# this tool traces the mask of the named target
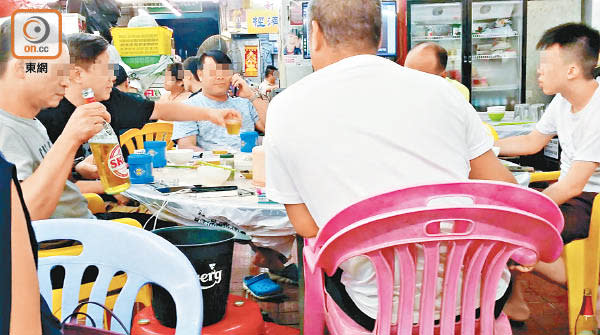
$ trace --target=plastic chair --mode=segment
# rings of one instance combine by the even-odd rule
[[[114,274],[119,271],[126,272],[127,280],[120,292],[113,310],[129,329],[132,319],[132,313],[136,296],[141,287],[150,283],[160,285],[170,293],[175,302],[177,319],[176,334],[201,334],[203,306],[201,288],[195,271],[188,259],[172,244],[150,232],[126,225],[118,225],[108,221],[77,219],[63,219],[38,221],[33,223],[36,236],[39,241],[66,239],[81,241],[83,248],[82,254],[75,256],[53,256],[39,259],[38,273],[41,293],[51,305],[53,297],[50,276],[51,269],[61,265],[65,270],[65,278],[62,297],[62,310],[71,312],[79,302],[79,293],[82,276],[86,268],[93,266],[98,268],[98,276],[91,291],[90,300],[104,304],[109,286]],[[86,312],[97,322],[103,319],[103,310],[90,304]],[[112,322],[111,330],[120,331],[118,323]],[[91,327],[89,319],[86,324]]]
[[[569,330],[570,334],[574,334],[575,324],[580,311],[584,288],[590,288],[592,291],[592,296],[596,298],[598,289],[598,275],[600,272],[600,199],[597,195],[593,203],[589,234],[587,238],[573,241],[563,247],[563,257],[565,261],[567,274],[568,303],[569,315]],[[560,171],[554,171],[550,172],[535,172],[530,174],[531,182],[553,182],[557,181],[560,175]],[[597,309],[596,299],[592,299],[594,311]]]
[[[144,141],[166,141],[167,145],[166,149],[168,150],[174,148],[174,143],[171,139],[173,131],[173,123],[164,122],[147,123],[142,129],[133,128],[128,130],[120,136],[120,142],[122,147],[125,146],[129,154],[131,154],[137,149],[144,149]]]
[[[533,265],[538,259],[548,262],[558,258],[562,249],[562,245],[558,227],[562,228],[562,214],[556,205],[547,197],[537,192],[509,184],[496,182],[468,182],[418,186],[391,192],[362,201],[343,210],[323,227],[317,237],[305,244],[304,255],[306,295],[305,300],[304,329],[306,334],[323,334],[325,322],[331,334],[371,334],[346,316],[324,290],[323,272],[331,276],[342,262],[354,256],[363,255],[369,257],[376,271],[379,301],[378,314],[374,334],[455,334],[474,334],[476,330],[489,334],[504,327],[504,333],[511,334],[509,323],[503,314],[503,324],[495,324],[493,314],[496,288],[509,257],[524,265]],[[413,325],[413,304],[416,276],[415,264],[417,244],[423,246],[424,268],[418,325]],[[443,282],[440,326],[434,326],[435,291],[440,255],[440,244],[448,244]],[[402,276],[396,325],[392,325],[392,296],[395,251],[398,257]],[[460,273],[463,273],[460,322],[455,324],[457,291]],[[477,285],[481,282],[481,318],[475,319]],[[443,205],[440,200],[449,198],[465,205]],[[448,233],[442,228],[448,220],[454,224]],[[523,208],[535,208],[535,213]]]
[[[39,250],[38,253],[38,258],[56,256],[76,256],[81,254],[83,250],[82,244],[73,246]],[[61,319],[62,313],[61,305],[62,289],[56,289],[52,290],[53,300],[51,307],[52,312],[57,318]],[[150,306],[152,299],[152,290],[150,285],[145,285],[140,290],[135,301],[145,306]],[[114,277],[109,285],[108,292],[113,292],[122,289],[126,282],[127,276],[123,274]],[[79,301],[84,301],[89,299],[94,282],[90,282],[81,285],[79,293]],[[141,225],[137,220],[126,218],[111,220],[121,224],[125,224],[142,229]],[[118,294],[109,294],[106,299],[105,305],[110,309],[114,308]],[[83,308],[84,312],[86,307]]]
[[[484,125],[489,135],[493,137],[494,141],[497,141],[499,138],[496,130],[489,124],[485,122],[483,122]]]

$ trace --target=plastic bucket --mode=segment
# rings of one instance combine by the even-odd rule
[[[178,227],[170,227],[152,231],[172,243],[189,259],[197,273],[201,284],[204,304],[203,321],[204,326],[218,322],[224,317],[229,293],[233,251],[233,244],[236,239],[234,233],[228,230],[215,227],[182,226]],[[171,298],[163,288],[153,285],[153,299],[152,304],[158,320],[165,326],[174,328],[176,323],[176,316],[175,307]]]
[[[248,132],[244,132],[240,134],[240,136],[242,143],[241,152],[251,153],[253,148],[257,145],[258,135],[259,134],[255,131],[252,131]]]
[[[167,161],[166,158],[166,147],[167,143],[164,141],[144,141],[144,147],[147,154],[149,154],[153,157],[152,162],[154,168],[160,168],[166,166]]]

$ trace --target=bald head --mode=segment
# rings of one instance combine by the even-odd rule
[[[418,45],[410,50],[405,61],[405,67],[428,73],[445,77],[446,75],[445,69],[446,67],[448,57],[447,52],[444,48],[435,43],[427,42]]]

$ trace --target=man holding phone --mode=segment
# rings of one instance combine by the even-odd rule
[[[198,60],[197,76],[201,79],[202,91],[183,103],[194,106],[220,109],[224,108],[233,109],[242,115],[242,123],[241,132],[257,130],[264,131],[268,102],[260,98],[258,92],[254,91],[244,79],[238,74],[233,75],[231,58],[219,50],[210,50],[201,55]],[[188,122],[175,122],[172,139],[178,140],[178,147],[190,149],[197,151],[221,148],[229,148],[237,150],[241,149],[241,141],[239,135],[229,135],[224,128],[217,127],[209,122],[199,121],[192,121]],[[237,88],[237,96],[232,97],[228,95],[229,91],[235,92]]]

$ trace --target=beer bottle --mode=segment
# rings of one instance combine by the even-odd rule
[[[588,287],[584,291],[584,296],[580,313],[576,321],[575,330],[575,335],[597,335],[597,324],[593,310],[591,291]]]
[[[103,129],[91,138],[88,142],[93,155],[95,163],[98,169],[102,185],[106,194],[117,194],[127,190],[130,186],[129,171],[126,163],[117,137],[110,124],[104,121]],[[82,91],[82,95],[86,103],[96,102],[92,88],[89,88]]]

